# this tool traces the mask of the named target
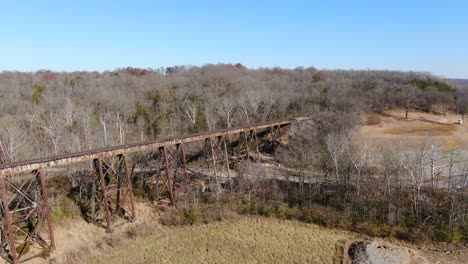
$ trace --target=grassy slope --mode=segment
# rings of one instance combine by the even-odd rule
[[[137,237],[123,250],[116,249],[111,251],[107,251],[108,254],[94,257],[87,263],[341,263],[342,249],[346,240],[353,238],[353,235],[347,232],[324,229],[317,226],[290,221],[282,221],[261,218],[245,219],[208,225],[170,229],[156,235]]]

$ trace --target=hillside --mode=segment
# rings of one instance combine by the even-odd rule
[[[343,260],[348,259],[346,249],[350,242],[355,241],[372,240],[401,245],[415,250],[419,250],[424,257],[443,263],[466,263],[465,253],[453,254],[436,253],[411,244],[393,240],[384,240],[346,231],[320,227],[316,225],[287,220],[279,220],[270,218],[234,216],[229,220],[200,225],[177,227],[170,227],[159,224],[158,219],[159,215],[149,207],[145,207],[143,218],[134,223],[127,224],[120,227],[111,234],[106,234],[104,230],[77,219],[63,224],[57,231],[59,238],[68,238],[65,242],[51,257],[50,262],[55,263],[95,264],[158,263],[315,263],[319,264],[328,263],[348,263]],[[34,259],[31,263],[40,264],[47,263],[42,259]]]
[[[175,66],[160,70],[128,68],[103,72],[63,72],[39,71],[34,73],[14,72],[0,72],[0,136],[3,140],[0,146],[0,163],[36,158],[141,141],[274,120],[327,113],[340,112],[359,114],[363,112],[377,112],[398,107],[432,112],[435,105],[445,105],[455,111],[455,103],[461,106],[464,102],[456,102],[458,92],[444,81],[434,76],[421,73],[384,71],[331,71],[308,68],[285,69],[279,68],[249,69],[240,64],[221,64],[198,67]]]
[[[448,82],[452,83],[456,86],[462,89],[468,89],[468,79],[447,79]]]

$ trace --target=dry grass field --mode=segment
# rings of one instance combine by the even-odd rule
[[[168,228],[149,236],[138,237],[127,244],[125,250],[116,248],[105,255],[96,255],[86,263],[221,263],[341,263],[343,248],[346,241],[354,237],[350,232],[329,230],[313,225],[290,221],[283,221],[261,218],[249,218],[239,220],[206,225],[177,228]]]
[[[343,255],[343,248],[346,242],[363,237],[351,232],[324,228],[317,225],[294,221],[236,215],[232,215],[231,219],[218,222],[189,226],[165,226],[159,223],[160,213],[153,205],[145,203],[138,203],[138,220],[134,223],[127,223],[114,229],[113,233],[107,234],[104,229],[93,224],[89,224],[79,217],[57,225],[55,230],[58,247],[52,254],[49,260],[39,258],[33,259],[30,263],[34,264],[57,263],[73,264],[78,263],[96,264],[105,263],[241,263],[342,263]]]
[[[406,140],[410,142],[422,142],[428,137],[437,142],[447,150],[452,149],[468,149],[468,124],[459,125],[454,123],[462,116],[453,114],[441,115],[436,115],[419,112],[409,112],[409,120],[406,120],[404,111],[400,110],[386,111],[383,115],[371,114],[364,117],[364,124],[359,131],[359,135],[365,140],[371,144],[381,145],[393,140]]]
[[[88,224],[82,218],[76,218],[57,225],[55,230],[58,246],[49,259],[36,258],[27,263],[35,264],[56,263],[72,264],[83,264],[170,263],[327,263],[348,263],[343,261],[345,245],[352,241],[372,238],[359,234],[346,231],[325,228],[312,224],[307,224],[295,221],[258,217],[250,217],[234,215],[232,219],[214,223],[192,226],[172,227],[164,226],[159,223],[159,212],[151,205],[138,202],[139,218],[135,223],[127,223],[114,229],[111,234],[106,233],[104,229],[92,224]],[[434,253],[421,248],[421,253],[435,263],[467,263],[468,257],[468,251],[457,254]],[[383,240],[416,249],[420,248],[408,243],[392,240]]]

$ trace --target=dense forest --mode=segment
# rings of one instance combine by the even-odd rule
[[[277,119],[316,115],[334,115],[338,113],[360,113],[372,111],[377,112],[396,107],[443,113],[449,110],[464,114],[468,95],[440,78],[423,73],[379,71],[323,71],[312,68],[283,69],[279,68],[249,69],[240,64],[222,64],[199,67],[177,66],[157,70],[149,69],[128,68],[102,72],[73,72],[67,73],[40,71],[32,73],[14,72],[4,72],[0,74],[0,132],[1,152],[0,161],[4,163],[37,157],[66,153],[175,135],[235,126]]]

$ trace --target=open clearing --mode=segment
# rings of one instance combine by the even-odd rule
[[[81,220],[72,221],[68,227],[60,227],[60,237],[68,236],[67,245],[62,244],[57,252],[53,253],[52,260],[47,262],[42,259],[33,259],[33,263],[84,263],[88,264],[133,263],[283,263],[316,263],[324,264],[343,263],[344,247],[348,242],[365,239],[373,239],[356,233],[333,229],[324,228],[313,224],[307,224],[295,221],[256,217],[248,217],[238,216],[231,220],[202,225],[178,227],[169,227],[159,224],[156,215],[151,212],[154,218],[145,217],[143,221],[138,219],[136,223],[130,223],[120,227],[111,234],[106,234],[104,230],[91,224],[86,224]],[[468,251],[455,254],[435,253],[420,248],[422,254],[435,263],[467,263]],[[397,241],[392,242],[415,249],[414,245]],[[137,230],[135,235],[129,235],[129,230]],[[77,228],[82,232],[75,232]]]
[[[206,225],[178,228],[169,228],[160,233],[145,237],[138,237],[128,244],[125,250],[116,250],[108,251],[106,255],[93,257],[88,263],[341,263],[343,247],[346,241],[353,238],[353,234],[343,231],[328,230],[317,226],[291,221],[283,221],[260,218],[249,218],[239,220]]]
[[[373,114],[365,116],[365,125],[360,128],[359,135],[365,140],[371,144],[381,145],[386,143],[390,140],[407,140],[410,142],[422,142],[428,137],[442,145],[446,150],[455,149],[468,149],[468,124],[459,125],[454,123],[461,118],[461,116],[448,113],[445,115],[436,115],[419,112],[409,112],[409,119],[406,120],[404,111],[395,111],[386,111],[383,115]]]
[[[343,247],[347,241],[355,240],[362,236],[352,232],[325,228],[312,224],[307,224],[296,221],[274,219],[261,217],[245,216],[234,214],[227,220],[212,223],[189,226],[165,226],[159,223],[160,213],[153,205],[145,203],[137,203],[138,217],[136,223],[127,223],[118,227],[110,234],[106,233],[104,228],[89,224],[80,218],[75,218],[57,225],[55,230],[58,247],[52,254],[49,260],[39,258],[33,259],[31,263],[39,264],[52,263],[154,263],[341,263],[343,256]]]
[[[364,235],[342,230],[324,228],[313,224],[307,224],[296,221],[282,220],[260,217],[233,215],[231,219],[215,223],[191,226],[173,227],[164,226],[159,223],[159,213],[154,206],[138,202],[139,217],[135,223],[127,223],[118,227],[110,234],[106,233],[104,229],[93,224],[89,224],[80,218],[71,219],[56,226],[57,250],[53,252],[49,260],[38,258],[32,260],[30,264],[61,263],[105,264],[116,263],[266,263],[272,264],[277,263],[343,263],[344,248],[350,241],[375,239]],[[420,250],[421,254],[435,263],[468,263],[468,251],[453,254],[435,253],[404,242],[384,239],[385,241]]]

